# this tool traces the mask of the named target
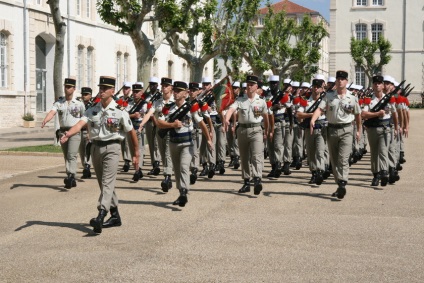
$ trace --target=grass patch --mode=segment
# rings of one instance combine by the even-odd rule
[[[62,153],[61,147],[60,146],[50,145],[41,145],[37,146],[30,146],[24,147],[12,148],[4,150],[2,151],[8,151],[27,152],[39,152],[58,153]]]

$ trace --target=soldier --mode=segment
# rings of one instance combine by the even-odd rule
[[[326,91],[333,90],[334,90],[335,86],[336,78],[334,77],[329,77],[327,83],[326,87]]]
[[[241,193],[250,192],[250,178],[253,174],[254,190],[254,194],[259,195],[262,190],[262,184],[261,180],[264,160],[263,156],[264,142],[268,135],[268,129],[269,127],[266,102],[255,94],[258,87],[258,77],[250,74],[247,78],[247,95],[243,97],[238,97],[234,103],[230,107],[225,117],[225,129],[228,130],[229,121],[233,113],[237,110],[238,120],[238,125],[237,134],[241,159],[242,171],[242,177],[245,183],[239,191]],[[264,121],[264,130],[262,130],[261,123],[262,118]]]
[[[193,130],[192,134],[193,140],[193,153],[190,165],[190,172],[191,170],[190,179],[190,184],[195,184],[197,177],[198,167],[200,163],[199,151],[202,138],[202,131],[197,123],[193,125]],[[191,102],[197,100],[197,96],[201,93],[201,88],[199,83],[193,82],[189,84],[189,101]],[[201,110],[196,111],[201,115]]]
[[[84,167],[82,177],[80,178],[85,179],[91,178],[91,163],[90,154],[86,146],[90,147],[91,145],[86,127],[82,129],[81,134],[81,142],[79,148],[79,153],[81,161],[81,163]],[[86,110],[91,107],[92,107],[93,104],[91,100],[92,98],[92,89],[88,87],[82,87],[81,90],[81,98]]]
[[[158,122],[157,121],[159,117],[164,116],[162,111],[165,106],[174,104],[172,92],[172,79],[164,77],[161,80],[161,88],[163,96],[162,98],[154,102],[152,106],[144,117],[139,127],[143,127],[144,125],[150,118],[154,113],[154,121]],[[169,134],[162,138],[157,135],[158,147],[159,147],[160,155],[162,159],[164,179],[161,183],[161,187],[163,192],[168,192],[168,190],[172,188],[172,183],[171,179],[172,171],[172,162],[169,149]]]
[[[338,184],[337,191],[331,195],[342,200],[346,193],[346,185],[348,181],[349,167],[348,161],[351,150],[353,135],[353,130],[352,123],[354,119],[358,130],[355,135],[356,139],[359,140],[361,133],[361,118],[360,116],[361,110],[358,103],[358,99],[351,94],[346,88],[348,80],[348,73],[342,70],[336,71],[336,90],[328,92],[326,96],[321,102],[319,106],[315,111],[312,117],[310,125],[310,133],[313,134],[315,127],[316,120],[326,111],[326,115],[328,122],[328,145],[330,158],[336,183]]]
[[[132,85],[133,99],[128,106],[128,112],[136,134],[138,142],[139,160],[140,165],[137,171],[136,167],[136,171],[133,176],[133,181],[137,182],[139,179],[143,178],[143,175],[141,167],[143,163],[144,157],[144,148],[145,144],[144,137],[144,132],[142,128],[140,128],[141,121],[148,110],[147,107],[147,100],[143,93],[143,82],[137,82]],[[127,140],[129,145],[131,156],[135,156],[133,150],[135,148],[133,144],[131,139],[130,134],[127,134]]]
[[[319,106],[321,100],[320,97],[324,90],[324,84],[325,80],[323,75],[318,74],[314,78],[312,84],[312,94],[307,101],[302,98],[301,97],[300,106],[297,113],[297,119],[303,119],[300,125],[305,129],[306,129],[305,134],[307,157],[309,168],[312,174],[309,184],[314,184],[321,185],[324,179],[325,166],[327,162],[325,154],[325,149],[327,146],[327,120],[324,112],[316,121],[314,127],[313,132],[309,132],[309,125],[315,109]]]
[[[303,146],[304,140],[304,128],[300,127],[298,123],[298,119],[294,119],[293,132],[293,149],[292,153],[293,157],[293,164],[296,170],[300,170],[302,166],[302,158],[304,150]],[[302,82],[300,89],[296,90],[293,86],[293,110],[295,114],[300,106],[300,101],[301,96],[306,96],[309,91],[311,87],[310,83],[306,82]],[[293,85],[297,85],[298,82],[294,82]]]
[[[233,113],[233,115],[230,120],[229,130],[227,132],[227,140],[228,150],[230,154],[230,159],[229,167],[233,167],[234,169],[238,169],[240,165],[239,161],[240,157],[238,145],[237,138],[235,131],[237,124],[237,120],[236,113]],[[232,86],[233,87],[234,95],[235,98],[239,96],[240,92],[240,83],[239,81],[235,81]],[[225,119],[225,114],[224,117]]]
[[[396,108],[390,102],[384,109],[377,112],[371,112],[371,110],[384,96],[383,76],[379,75],[373,76],[373,87],[374,95],[371,99],[367,99],[361,116],[365,120],[364,124],[368,134],[371,156],[371,170],[373,174],[373,178],[371,186],[378,186],[381,179],[381,186],[386,186],[388,182],[389,159],[388,154],[390,142],[391,127],[390,122],[390,116],[396,113]],[[396,114],[393,118],[395,130],[395,135],[397,135],[398,129]]]
[[[62,135],[79,121],[83,115],[85,110],[84,104],[73,97],[74,92],[75,90],[76,80],[71,78],[65,78],[64,87],[65,96],[59,98],[59,100],[54,103],[51,111],[47,114],[42,123],[41,128],[43,128],[58,112],[59,116],[59,122],[60,128],[57,133],[57,137]],[[68,142],[61,144],[62,151],[64,156],[67,176],[64,180],[65,188],[77,187],[75,177],[77,166],[77,157],[81,140],[81,133],[77,133],[71,140],[70,138]]]
[[[186,99],[188,94],[186,82],[175,81],[173,85],[174,98],[175,102],[168,107],[163,107],[163,115],[158,120],[158,127],[163,129],[170,128],[170,141],[169,145],[172,158],[172,162],[175,172],[176,186],[180,193],[180,195],[177,200],[173,202],[173,205],[184,207],[188,201],[187,196],[189,188],[189,168],[193,153],[193,142],[192,138],[193,122],[198,123],[207,141],[209,148],[212,148],[213,145],[202,117],[198,114],[199,106],[195,99],[189,104],[190,110],[184,115],[182,119],[177,119],[174,121],[170,121],[169,117],[186,103]]]
[[[117,104],[122,108],[120,109],[128,110],[128,107],[129,103],[133,101],[133,98],[130,96],[132,83],[130,82],[124,82],[124,84],[122,88],[123,94],[120,98],[116,100]],[[130,168],[131,154],[127,139],[123,139],[121,146],[121,150],[124,161],[124,164],[122,169],[124,172],[128,172]]]
[[[149,145],[149,150],[151,163],[153,168],[146,174],[156,176],[160,174],[160,162],[159,162],[161,158],[158,146],[158,143],[156,133],[156,127],[154,119],[156,119],[152,115],[143,125],[145,126],[141,128],[145,131],[148,145]],[[149,91],[148,95],[153,96],[156,92],[160,92],[159,87],[158,89],[159,83],[159,79],[156,77],[151,77],[149,80]],[[148,110],[153,106],[153,102],[147,104]]]
[[[79,135],[81,128],[87,125],[90,137],[93,144],[91,148],[91,155],[93,159],[93,165],[101,191],[97,206],[99,212],[97,217],[90,220],[90,225],[92,226],[95,233],[101,233],[103,228],[121,226],[122,222],[118,210],[118,200],[115,190],[115,184],[119,161],[119,154],[121,141],[125,138],[125,132],[130,132],[135,154],[133,158],[133,165],[138,170],[138,144],[136,134],[133,128],[131,121],[127,112],[120,109],[113,99],[113,95],[115,91],[115,78],[109,77],[101,76],[99,85],[101,102],[87,110],[82,119],[62,136],[61,141],[62,145],[75,135]],[[104,218],[110,210],[111,216],[105,223]]]
[[[286,78],[283,82],[283,86],[286,90],[284,97],[284,103],[280,104],[285,108],[284,113],[284,121],[285,119],[284,128],[284,135],[283,133],[284,140],[283,167],[283,171],[284,175],[290,175],[291,173],[290,168],[290,164],[292,160],[293,140],[293,135],[294,117],[291,93],[292,93],[292,83],[291,79]]]

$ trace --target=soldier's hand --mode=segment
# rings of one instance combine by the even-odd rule
[[[378,113],[378,117],[384,117],[386,114],[385,110],[380,110]]]
[[[137,170],[139,169],[139,157],[138,155],[134,155],[132,158],[133,165],[136,171]]]
[[[141,116],[142,115],[138,112],[137,112],[135,113],[134,114],[134,118],[139,119]]]
[[[356,139],[359,143],[361,135],[361,131],[359,130],[357,130],[356,133]]]
[[[214,150],[213,146],[212,139],[209,139],[208,142],[208,146],[210,151],[213,151]]]
[[[45,128],[44,127],[46,123],[43,119],[41,126],[41,128]]]
[[[223,126],[224,132],[227,132],[228,130],[229,125],[229,121],[225,120],[224,119]]]
[[[269,133],[269,140],[272,141],[273,139],[273,133],[271,130]]]
[[[60,143],[63,144],[67,142],[68,141],[68,137],[66,136],[67,132],[64,133],[66,134],[62,135],[62,137],[60,139]]]
[[[408,137],[408,130],[409,129],[405,128],[403,130],[404,137]]]
[[[316,122],[311,120],[310,125],[310,133],[312,136],[314,129],[315,123]]]
[[[181,128],[182,126],[182,122],[177,119],[178,120],[175,120],[173,124],[174,128]]]

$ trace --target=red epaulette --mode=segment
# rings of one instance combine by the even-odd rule
[[[364,103],[364,99],[360,98],[358,101],[358,102],[361,107]]]
[[[391,97],[389,102],[391,103],[389,104],[393,104],[396,103],[396,98],[393,96]]]
[[[364,103],[365,105],[369,105],[371,102],[371,98],[369,97],[365,97],[364,99]]]
[[[408,106],[408,108],[410,104],[408,98],[406,97],[404,98],[406,106]]]
[[[201,107],[201,111],[204,112],[208,110],[208,104],[205,102]]]
[[[304,99],[300,99],[300,104],[302,107],[306,107],[308,103],[308,101]]]
[[[293,104],[297,105],[301,103],[300,102],[301,98],[298,96],[293,99]]]
[[[289,100],[289,95],[287,94],[286,93],[280,101],[280,103],[284,104],[288,102]]]
[[[199,104],[197,102],[193,104],[190,110],[191,113],[197,112],[200,108]]]
[[[268,109],[269,108],[272,106],[272,100],[268,100],[266,103]]]
[[[141,97],[142,100],[146,100],[146,96],[144,92]]]
[[[166,105],[162,108],[162,112],[164,115],[168,115],[169,113],[170,108]]]
[[[148,101],[147,108],[148,109],[150,109],[153,105],[154,104],[150,101],[149,103]]]
[[[96,97],[94,101],[94,103],[98,103],[102,100],[101,99],[100,97]]]

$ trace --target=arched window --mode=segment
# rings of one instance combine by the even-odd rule
[[[356,38],[357,40],[361,40],[367,38],[367,25],[365,24],[356,24],[355,26],[356,34]]]
[[[86,84],[85,86],[89,87],[93,87],[93,49],[92,47],[88,47],[87,49],[86,64]]]
[[[372,42],[377,42],[380,37],[383,33],[383,25],[378,23],[376,23],[371,25],[372,37]]]
[[[123,81],[129,81],[129,54],[127,53],[124,54],[123,69]]]
[[[7,36],[4,32],[0,32],[0,87],[4,88],[7,87],[7,75],[8,67],[7,62],[8,64],[7,42]]]
[[[355,69],[355,84],[359,85],[364,86],[366,85],[365,78],[365,72],[364,68],[360,66],[356,66]]]
[[[87,18],[91,18],[91,2],[90,0],[86,0],[86,16]]]
[[[152,69],[153,73],[152,76],[157,77],[158,75],[158,60],[157,58],[153,58],[152,63]]]
[[[120,86],[122,84],[121,81],[121,77],[122,59],[122,54],[121,52],[117,52],[116,59],[116,86]]]
[[[84,46],[80,45],[78,46],[77,57],[77,89],[81,88],[83,83],[84,83]]]

